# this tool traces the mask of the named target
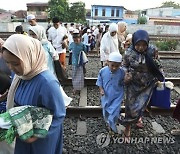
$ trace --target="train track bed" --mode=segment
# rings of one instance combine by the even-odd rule
[[[73,153],[82,154],[118,154],[122,153],[133,154],[176,154],[180,153],[180,136],[175,136],[177,137],[171,135],[170,131],[175,128],[176,129],[180,127],[180,124],[170,116],[160,116],[158,115],[153,117],[143,117],[143,121],[144,127],[143,129],[137,129],[134,124],[132,127],[131,138],[137,141],[136,142],[131,140],[131,143],[125,142],[124,138],[122,134],[115,134],[114,136],[110,134],[102,117],[94,118],[90,118],[84,117],[78,118],[72,117],[70,118],[66,117],[64,124],[64,144],[63,153],[65,154],[69,153],[69,154]],[[109,143],[107,142],[108,146],[102,147],[105,139],[107,138],[103,138],[100,142],[97,136],[102,136],[101,133],[107,136],[108,135],[110,139]],[[162,133],[155,130],[153,126],[155,123],[161,125],[158,127],[162,127]],[[86,126],[79,131],[78,124],[82,121]],[[145,142],[145,137],[151,140],[145,143],[141,143],[144,141]],[[159,143],[155,143],[155,139],[159,139]],[[167,143],[167,139],[173,140]]]
[[[161,60],[161,63],[163,67],[164,72],[166,77],[180,77],[180,59],[165,59]]]
[[[161,59],[161,61],[165,74],[166,77],[180,77],[180,59]],[[88,58],[89,62],[86,65],[86,77],[93,77],[97,78],[99,70],[101,69],[101,65],[100,60],[98,57],[90,57]],[[71,76],[71,71],[72,73],[71,65],[67,65],[67,68],[68,72],[70,78]],[[68,63],[68,59],[67,57],[67,61]]]
[[[88,86],[87,89],[87,106],[100,106],[100,95],[99,90],[97,86]],[[68,96],[73,98],[73,100],[70,105],[73,106],[79,106],[79,104],[80,96],[78,95],[73,95],[72,90],[71,91],[72,87],[70,86],[65,86],[64,89],[66,93]],[[177,101],[180,96],[180,93],[176,91],[178,90],[174,89],[172,90],[171,91],[171,101],[173,105],[176,105]],[[176,88],[180,89],[180,86],[176,86]]]

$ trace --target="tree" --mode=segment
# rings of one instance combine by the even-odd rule
[[[147,18],[144,16],[142,16],[138,18],[138,24],[146,24],[147,22]]]
[[[161,4],[163,5],[160,7],[172,7],[176,9],[180,8],[180,4],[177,3],[177,5],[175,2],[171,1],[167,1]]]
[[[70,10],[70,16],[69,14],[70,19],[69,20],[73,22],[80,23],[85,23],[86,21],[85,15],[86,17],[85,3],[81,2],[74,2],[76,3],[71,3]]]
[[[57,16],[59,17],[60,21],[65,22],[67,22],[69,18],[69,5],[67,0],[50,0],[48,3],[49,7],[49,10],[48,10],[50,18],[52,18],[56,16]]]

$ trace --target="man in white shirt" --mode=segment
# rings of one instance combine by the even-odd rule
[[[54,17],[52,21],[53,22],[53,26],[48,30],[48,39],[52,44],[56,51],[58,52],[59,56],[59,60],[63,67],[66,68],[66,62],[65,64],[66,58],[66,51],[68,39],[67,30],[65,27],[61,26],[60,21],[58,17]]]
[[[43,39],[47,39],[46,35],[46,31],[44,27],[40,25],[38,25],[36,19],[35,15],[31,14],[30,13],[27,17],[27,21],[28,21],[30,26],[37,26],[41,28],[38,28],[43,30]]]
[[[90,48],[89,50],[90,46],[90,40],[89,40],[91,36],[91,30],[89,29],[87,29],[87,32],[82,36],[82,40],[83,44],[85,44],[87,48],[87,52],[89,52]]]

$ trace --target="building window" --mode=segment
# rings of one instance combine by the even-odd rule
[[[102,16],[105,16],[105,9],[102,9]]]
[[[119,10],[116,10],[116,17],[119,17]]]
[[[95,9],[95,16],[98,16],[98,9]]]
[[[114,9],[112,9],[111,12],[111,16],[114,17]]]

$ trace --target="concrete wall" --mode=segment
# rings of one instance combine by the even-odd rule
[[[137,30],[141,29],[146,30],[149,34],[154,35],[161,35],[159,34],[163,35],[167,34],[172,35],[180,35],[180,26],[176,26],[160,25],[141,25],[137,24],[139,25],[128,25],[127,29],[129,33],[133,33]]]
[[[0,23],[0,32],[15,32],[15,30],[16,26],[21,25],[23,26],[25,32],[26,30],[27,32],[29,25],[28,23],[24,23],[23,21],[23,23],[19,22],[13,22],[9,23]],[[46,22],[41,22],[43,23],[39,23],[37,24],[42,25],[46,30],[48,23]]]
[[[176,35],[180,35],[180,26],[170,26],[162,25],[164,26],[158,25],[138,25],[134,24],[132,25],[128,25],[127,28],[128,32],[131,33],[135,32],[137,30],[141,29],[146,30],[149,34],[156,35],[162,34],[163,36],[163,34]],[[0,32],[13,32],[15,31],[15,27],[18,25],[22,24],[23,27],[25,31],[27,31],[29,26],[29,24],[28,23],[14,22],[12,23],[0,23]],[[42,25],[46,30],[48,23],[46,22],[40,22],[37,24]]]

